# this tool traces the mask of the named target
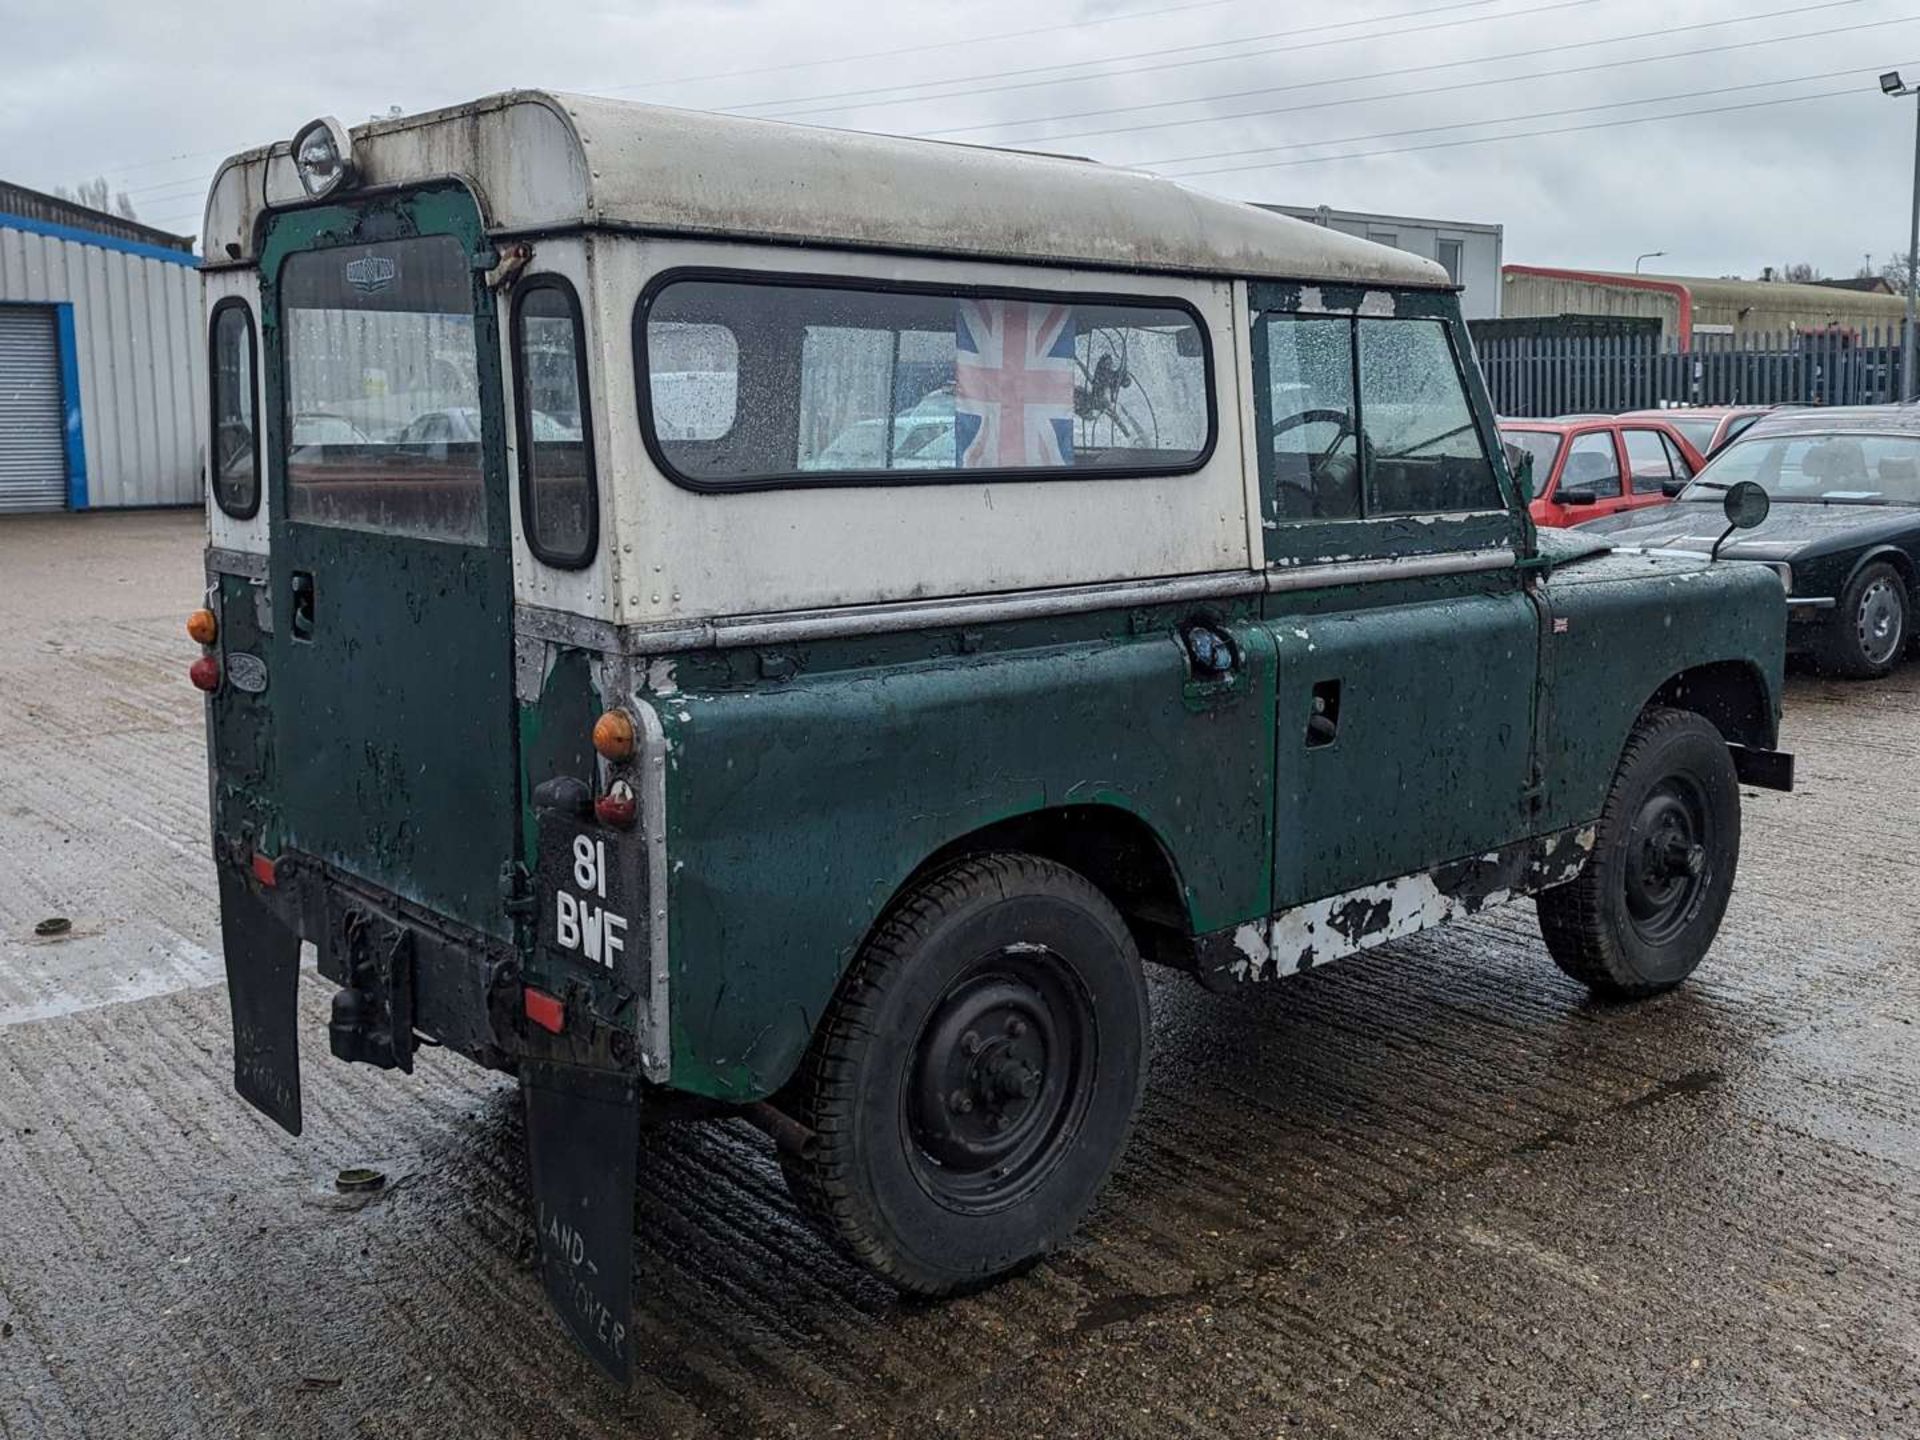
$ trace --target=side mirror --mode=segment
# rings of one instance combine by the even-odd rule
[[[1505,448],[1510,472],[1521,494],[1529,501],[1538,498],[1534,468],[1534,456],[1532,452],[1509,444]]]
[[[1734,529],[1753,529],[1763,524],[1769,516],[1771,503],[1769,493],[1755,481],[1740,481],[1729,487],[1723,498],[1723,510],[1730,526]]]
[[[1660,488],[1663,496],[1670,499],[1678,497],[1690,482],[1683,479],[1670,479],[1662,482]]]
[[[1729,527],[1713,545],[1709,559],[1716,559],[1722,546],[1737,530],[1752,529],[1764,523],[1770,513],[1771,502],[1768,492],[1758,483],[1751,481],[1739,481],[1729,487],[1723,498],[1723,509]]]
[[[1591,506],[1598,503],[1598,496],[1594,490],[1586,488],[1561,489],[1554,498],[1558,503],[1569,506]]]

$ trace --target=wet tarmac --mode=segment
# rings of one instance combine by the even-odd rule
[[[1741,876],[1721,941],[1691,985],[1641,1008],[1600,1007],[1551,966],[1524,904],[1233,1000],[1157,976],[1151,1098],[1115,1183],[1072,1251],[989,1293],[942,1305],[906,1304],[827,1250],[795,1217],[766,1139],[738,1123],[665,1132],[649,1139],[641,1166],[637,1383],[622,1396],[577,1356],[549,1316],[534,1274],[513,1086],[431,1051],[411,1078],[337,1064],[324,1054],[325,984],[304,985],[307,1129],[290,1139],[234,1097],[205,819],[201,716],[180,621],[200,593],[197,516],[146,514],[0,523],[0,1433],[12,1436],[1484,1436],[1920,1436],[1920,664],[1875,687],[1795,678],[1785,741],[1801,757],[1798,795],[1748,794]],[[373,1196],[336,1193],[335,1171],[360,1164],[389,1177]],[[65,936],[34,936],[51,915],[72,920]]]

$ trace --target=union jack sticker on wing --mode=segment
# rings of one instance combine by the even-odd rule
[[[1063,467],[1073,465],[1075,353],[1074,311],[1071,306],[1000,299],[958,301],[956,319],[956,444],[961,468]]]

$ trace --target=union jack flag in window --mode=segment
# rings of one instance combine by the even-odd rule
[[[1073,441],[1075,362],[1074,312],[1072,306],[1001,299],[958,301],[956,320],[955,434],[961,468],[1064,467],[1074,464]]]

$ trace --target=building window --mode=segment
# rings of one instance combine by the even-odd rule
[[[1400,242],[1396,231],[1370,229],[1365,238],[1374,243],[1393,248],[1399,248]]]
[[[523,522],[529,548],[542,562],[562,568],[578,568],[590,562],[597,544],[597,503],[583,327],[574,287],[557,275],[538,275],[521,284],[516,301],[514,337],[515,409]]]
[[[820,278],[797,284],[769,277],[700,274],[666,277],[651,287],[636,310],[636,346],[644,429],[654,458],[674,480],[696,489],[955,481],[986,473],[1007,477],[1169,475],[1198,469],[1212,448],[1214,425],[1206,331],[1191,308],[1169,302],[846,283]]]
[[[219,509],[238,520],[255,516],[260,503],[258,426],[256,421],[257,367],[254,325],[245,301],[228,297],[214,307],[209,348],[211,377],[210,392],[212,409],[211,488]]]
[[[1441,238],[1436,241],[1436,259],[1445,270],[1451,282],[1457,285],[1461,284],[1463,251],[1463,242],[1457,239]]]

